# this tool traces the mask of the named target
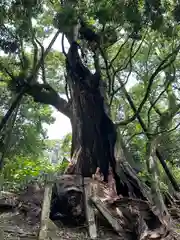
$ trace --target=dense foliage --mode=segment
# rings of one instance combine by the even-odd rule
[[[48,171],[53,168],[51,164],[47,165],[47,157],[45,149],[51,151],[55,144],[61,146],[56,158],[69,158],[71,136],[67,135],[63,142],[49,142],[47,147],[47,134],[42,124],[53,124],[52,111],[51,105],[70,118],[69,103],[59,96],[59,94],[67,94],[67,100],[71,98],[66,73],[65,57],[62,52],[55,48],[48,49],[46,59],[44,55],[46,50],[44,46],[55,36],[58,29],[59,36],[56,42],[64,50],[68,45],[64,46],[63,37],[65,33],[66,39],[71,39],[72,29],[77,23],[80,16],[84,18],[89,27],[95,31],[100,38],[101,50],[99,54],[101,74],[104,85],[104,93],[106,102],[110,110],[111,117],[118,127],[118,136],[117,149],[123,149],[125,159],[142,171],[139,176],[147,178],[146,162],[147,156],[147,143],[156,140],[159,151],[178,180],[180,179],[177,173],[180,165],[179,136],[180,89],[179,74],[179,46],[180,29],[179,24],[180,6],[178,1],[160,0],[156,1],[138,0],[117,1],[105,0],[88,1],[69,0],[62,4],[58,1],[15,0],[0,2],[0,47],[1,51],[0,60],[0,88],[1,94],[0,115],[3,117],[13,101],[25,85],[29,87],[17,110],[16,120],[13,125],[13,115],[8,121],[5,127],[1,130],[2,142],[0,150],[5,163],[4,173],[9,182],[30,175],[37,176],[43,169]],[[78,43],[82,46],[82,60],[93,72],[95,68],[93,64],[95,50],[93,46],[78,36]],[[169,185],[167,178],[159,164],[157,164],[158,174],[162,182]],[[11,141],[7,139],[10,134]]]

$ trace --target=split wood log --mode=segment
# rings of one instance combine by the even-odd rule
[[[170,229],[170,225],[171,219],[165,206],[163,202],[163,210],[160,211],[161,208],[157,206],[157,204],[153,197],[151,196],[156,196],[156,194],[152,194],[152,192],[150,188],[145,184],[141,181],[139,179],[130,165],[126,162],[121,164],[121,168],[129,181],[131,181],[131,183],[136,183],[136,184],[143,195],[143,196],[148,202],[149,207],[154,215],[158,218],[162,225],[162,227],[165,229],[162,231],[166,232],[165,235],[168,233],[168,229]]]
[[[41,216],[41,220],[40,229],[39,233],[38,240],[43,240],[47,239],[47,234],[48,226],[50,211],[51,198],[52,194],[52,183],[48,183],[45,188],[44,193],[44,197],[42,209]]]
[[[120,224],[118,220],[118,219],[111,215],[113,214],[108,210],[103,202],[96,196],[92,196],[91,199],[91,200],[95,206],[107,220],[114,230],[121,236],[122,236],[123,231],[124,233],[123,229]],[[124,239],[126,239],[126,236],[124,236]]]
[[[84,194],[85,202],[84,200],[85,207],[86,217],[89,229],[89,235],[91,239],[97,239],[97,231],[95,219],[95,215],[93,207],[91,201],[90,203],[90,198],[93,194],[93,185],[90,178],[84,178]]]

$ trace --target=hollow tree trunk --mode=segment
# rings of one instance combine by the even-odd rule
[[[83,65],[78,52],[78,46],[74,41],[70,47],[66,61],[66,67],[69,81],[68,83],[71,91],[72,101],[72,115],[71,119],[72,127],[72,152],[71,152],[74,168],[71,168],[71,173],[78,173],[85,177],[92,177],[98,166],[104,176],[104,180],[108,182],[109,166],[111,166],[116,187],[117,194],[125,196],[135,196],[144,199],[146,198],[140,186],[135,172],[131,168],[130,173],[126,166],[118,166],[118,171],[116,171],[116,162],[114,154],[114,151],[117,135],[115,127],[113,123],[106,113],[104,106],[104,100],[101,94],[100,87],[100,74],[97,72],[93,75],[88,68]]]
[[[101,94],[100,87],[100,74],[97,72],[93,75],[88,68],[83,65],[78,52],[78,44],[74,42],[70,46],[66,61],[66,68],[69,81],[68,83],[71,91],[72,111],[71,119],[72,127],[72,159],[75,167],[72,172],[80,174],[85,177],[91,177],[95,172],[98,166],[105,177],[103,179],[108,180],[109,164],[112,168],[116,185],[117,194],[119,194],[141,198],[148,201],[153,214],[153,219],[159,219],[153,211],[153,202],[150,193],[150,189],[140,181],[131,167],[128,162],[120,163],[120,175],[116,173],[115,159],[114,154],[114,149],[116,141],[116,132],[114,124],[105,112],[104,104],[104,100]],[[147,228],[151,229],[150,225],[147,221]]]
[[[73,99],[74,108],[73,115],[73,142],[74,140],[72,152],[74,152],[81,148],[79,154],[79,158],[76,167],[76,171],[82,173],[86,177],[91,177],[95,172],[97,166],[101,166],[100,167],[104,174],[108,171],[108,166],[110,155],[110,147],[108,144],[108,134],[105,130],[109,127],[106,122],[106,117],[104,113],[102,101],[100,96],[98,92],[94,94],[85,89],[83,85],[76,87],[74,94]]]
[[[100,167],[101,171],[103,174],[106,181],[108,177],[109,165],[110,162],[112,168],[116,169],[115,168],[114,146],[116,141],[116,132],[115,127],[113,123],[110,119],[105,112],[104,104],[104,100],[101,94],[99,85],[101,80],[99,73],[92,74],[82,63],[78,51],[78,46],[76,43],[72,43],[70,48],[68,54],[66,65],[68,75],[70,80],[69,85],[71,90],[72,102],[72,112],[73,112],[71,121],[72,125],[72,158],[78,158],[74,160],[77,160],[75,170],[76,173],[81,173],[85,177],[91,177],[95,172],[97,167]]]
[[[104,180],[108,181],[109,167],[111,165],[116,185],[116,190],[118,195],[129,196],[135,195],[136,197],[144,199],[145,197],[136,177],[136,173],[132,170],[129,173],[125,166],[118,167],[118,175],[116,169],[116,162],[114,154],[114,150],[117,136],[116,130],[114,125],[110,118],[106,114],[104,106],[104,100],[101,94],[100,87],[100,74],[97,72],[93,75],[88,68],[83,65],[78,52],[78,46],[74,41],[70,47],[66,61],[66,68],[69,81],[68,83],[71,91],[72,101],[72,115],[71,119],[72,127],[72,161],[75,167],[71,169],[71,173],[78,173],[85,177],[92,177],[98,166],[104,176]]]

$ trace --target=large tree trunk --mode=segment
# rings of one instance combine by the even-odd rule
[[[155,209],[153,209],[154,202],[151,196],[151,193],[149,188],[139,180],[135,172],[130,165],[126,161],[118,164],[119,165],[118,174],[116,168],[116,162],[114,154],[114,150],[117,136],[115,126],[105,111],[104,103],[104,99],[101,93],[100,88],[101,78],[100,73],[96,71],[93,75],[88,68],[82,63],[78,50],[79,46],[76,42],[72,42],[66,59],[66,67],[68,78],[68,82],[71,93],[72,111],[71,119],[72,127],[72,161],[74,165],[74,168],[71,173],[79,174],[85,177],[92,177],[98,166],[104,177],[104,181],[108,181],[109,167],[111,167],[115,181],[117,194],[130,197],[140,198],[144,200],[147,200],[153,213],[162,225],[164,225],[164,216],[159,218]],[[150,228],[149,224],[147,227]]]
[[[104,176],[104,181],[108,181],[109,167],[111,167],[116,187],[117,194],[125,196],[135,196],[144,200],[145,198],[143,191],[139,185],[139,181],[130,165],[127,167],[132,169],[129,171],[125,165],[118,163],[118,167],[116,170],[116,160],[114,151],[117,135],[115,126],[105,111],[104,100],[100,90],[101,79],[99,73],[92,74],[87,67],[83,65],[78,52],[78,44],[72,41],[66,60],[66,68],[69,81],[68,83],[71,91],[72,101],[72,116],[71,120],[72,126],[72,160],[74,168],[71,167],[71,173],[82,174],[83,177],[91,177],[96,171],[97,167],[99,167],[101,172]]]
[[[67,73],[70,80],[69,85],[71,90],[72,102],[72,112],[73,112],[71,121],[72,125],[72,159],[77,162],[74,172],[81,174],[85,177],[91,177],[95,172],[98,166],[104,176],[106,182],[108,178],[109,166],[112,167],[116,182],[117,190],[118,192],[118,184],[120,181],[115,171],[115,165],[114,148],[116,140],[116,132],[114,124],[105,112],[104,104],[104,100],[101,94],[100,87],[100,74],[98,73],[92,74],[87,67],[83,65],[78,52],[78,46],[74,41],[70,47],[67,59]]]

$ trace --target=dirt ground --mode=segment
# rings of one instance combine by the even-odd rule
[[[20,206],[17,199],[21,199],[22,207],[15,208],[14,212],[10,211],[5,213],[0,211],[0,239],[13,240],[22,240],[20,239],[29,240],[37,240],[39,229],[39,225],[40,213],[42,202],[43,196],[43,192],[32,194],[32,192],[28,195],[26,192],[21,195],[21,198],[15,194],[6,192],[1,194],[0,202],[2,205],[8,203],[13,206]],[[48,236],[50,240],[69,240],[89,240],[88,233],[88,229],[87,225],[80,226],[76,227],[68,227],[59,222],[56,222],[56,226],[51,220],[49,223]],[[97,221],[97,229],[99,240],[103,239],[106,240],[126,240],[115,233],[107,223],[108,222],[101,219],[102,222]],[[165,240],[174,240],[172,239],[180,240],[180,203],[169,210],[173,220],[173,235],[171,233]],[[127,202],[127,199],[124,199],[125,203],[125,210],[130,205],[132,209],[136,206],[131,203],[136,203],[136,201]],[[138,239],[131,235],[130,240]],[[126,224],[126,229],[129,236],[128,226],[130,226]],[[24,212],[23,213],[23,209],[29,210]],[[27,212],[32,214],[28,215],[27,216]],[[123,208],[123,202],[121,206]],[[149,238],[143,240],[149,240]]]
[[[26,220],[21,214],[15,213],[7,213],[5,214],[1,214],[0,217],[0,239],[13,240],[37,240],[37,237],[39,228],[39,224],[34,225]],[[49,240],[60,240],[58,239],[65,240],[91,240],[88,236],[87,226],[73,227],[68,227],[64,226],[59,222],[60,223],[57,222],[58,227],[50,221],[48,234]],[[105,227],[99,226],[98,229],[99,240],[126,240],[121,238],[116,234],[117,233],[114,233],[112,229],[108,228],[108,226]],[[179,229],[176,230],[180,232],[180,224],[178,228]],[[2,235],[2,228],[4,231],[4,235]]]
[[[38,231],[39,227],[39,223],[35,225],[30,222],[28,222],[26,218],[21,214],[15,213],[6,213],[0,215],[0,228],[1,234],[0,239],[13,240],[22,240],[20,239],[29,240],[37,240]],[[56,225],[51,222],[50,221],[49,231],[48,233],[49,239],[54,240],[60,240],[58,239],[65,240],[69,239],[74,240],[89,240],[88,234],[88,230],[87,226],[74,227],[70,227],[64,226],[60,222],[56,222]],[[98,229],[99,238],[97,239],[114,240],[120,240],[121,238],[109,228],[109,230],[107,226],[105,227],[99,226]],[[4,236],[2,236],[2,230],[4,230]]]

